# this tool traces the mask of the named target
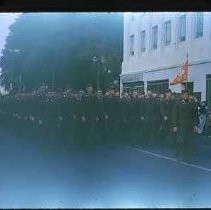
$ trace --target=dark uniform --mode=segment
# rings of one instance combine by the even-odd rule
[[[172,125],[172,112],[176,111],[176,106],[175,101],[174,99],[169,97],[170,98],[165,98],[161,103],[161,127],[162,125],[161,134],[161,143],[172,146],[174,145],[174,139],[172,130],[174,125]]]
[[[145,100],[143,95],[142,97],[140,97],[138,102],[139,102],[138,104],[139,106],[137,118],[138,118],[137,121],[138,124],[137,143],[143,145],[144,141],[146,137],[146,129],[147,129],[146,125],[146,121],[145,116],[146,118],[145,111]]]
[[[207,122],[207,135],[210,140],[211,138],[211,112],[208,113]]]
[[[178,133],[176,153],[177,156],[190,154],[193,152],[194,142],[194,126],[197,125],[197,120],[195,103],[186,99],[182,98],[184,99],[180,99],[178,105],[178,117],[177,121]]]
[[[146,139],[147,143],[147,145],[152,145],[156,140],[156,133],[158,129],[157,126],[157,117],[159,113],[159,109],[157,109],[157,99],[151,96],[145,99],[145,118],[146,128],[147,128],[145,132]]]

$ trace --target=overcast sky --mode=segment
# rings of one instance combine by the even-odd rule
[[[8,29],[11,24],[15,22],[15,19],[21,14],[13,13],[0,13],[0,57],[1,55],[2,49],[3,49],[5,44],[6,38],[9,32],[9,29]]]

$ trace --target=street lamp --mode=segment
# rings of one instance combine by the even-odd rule
[[[95,65],[98,61],[97,57],[95,56],[93,56],[92,60]]]
[[[105,59],[102,55],[101,57],[101,64],[103,65],[105,63]]]
[[[118,80],[114,80],[113,83],[116,87],[119,83]]]
[[[97,68],[97,90],[99,90],[100,84],[99,78],[100,74],[99,70]],[[93,56],[92,61],[95,66],[98,62],[98,58],[95,56]]]
[[[19,92],[21,90],[22,76],[20,71],[19,77],[18,81],[19,79]],[[16,53],[20,53],[21,50],[19,49],[11,49],[10,47],[9,52]],[[13,89],[13,81],[14,77],[13,79],[14,75],[14,72],[12,72],[12,82],[11,86]]]
[[[100,74],[103,74],[105,77],[105,74],[109,74],[111,73],[111,69],[110,71],[107,67],[106,68],[104,64],[106,63],[106,58],[105,60],[104,56],[101,56],[99,60],[96,56],[93,56],[92,61],[95,66],[98,62],[101,66],[101,69],[97,69],[97,91],[100,87]],[[105,78],[103,76],[103,82]]]
[[[10,53],[11,52],[19,53],[20,51],[20,49],[9,49]]]

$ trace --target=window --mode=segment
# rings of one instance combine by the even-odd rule
[[[171,21],[166,21],[164,24],[164,43],[165,45],[169,45],[171,42]]]
[[[186,15],[183,15],[179,17],[179,42],[185,41],[186,39]]]
[[[135,14],[131,14],[131,21],[134,21],[135,19]]]
[[[194,87],[194,83],[192,82],[188,82],[186,83],[182,83],[182,84],[184,88],[185,89],[189,91],[191,93],[193,93]]]
[[[146,31],[144,30],[142,31],[141,32],[141,52],[145,52],[146,50]]]
[[[169,89],[169,80],[167,79],[168,80],[164,80],[148,81],[147,84],[147,90],[151,90],[151,91],[159,94],[164,93]]]
[[[152,26],[152,38],[151,49],[157,49],[158,39],[158,26],[154,26],[153,28]]]
[[[195,38],[198,38],[203,36],[203,13],[202,12],[198,12],[196,16],[196,25],[195,30],[196,28],[195,33]]]
[[[130,55],[134,55],[134,35],[131,35],[130,38]]]

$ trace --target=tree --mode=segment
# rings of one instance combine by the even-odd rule
[[[122,50],[123,18],[122,14],[108,13],[25,13],[19,17],[16,21],[10,28],[11,32],[7,39],[7,43],[2,56],[0,65],[2,68],[2,83],[8,90],[12,82],[15,88],[21,84],[25,86],[26,90],[30,91],[44,83],[53,88],[69,86],[76,89],[83,88],[90,83],[96,86],[96,70],[93,65],[92,58],[94,55],[100,57],[102,54],[106,59],[108,65],[112,72],[111,79],[116,79],[121,71]]]

